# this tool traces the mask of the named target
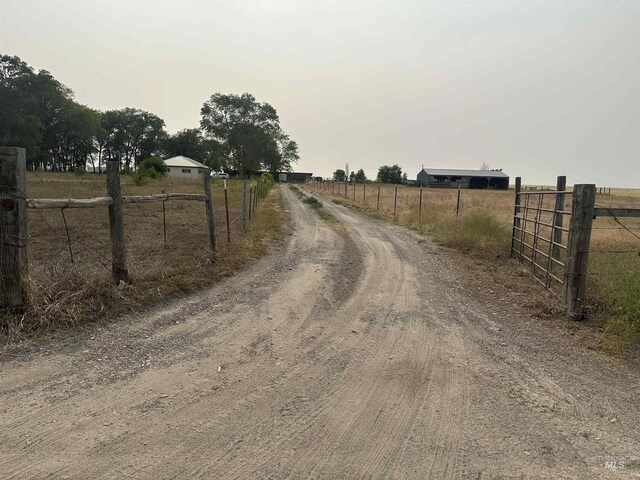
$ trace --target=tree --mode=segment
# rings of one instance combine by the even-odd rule
[[[160,140],[165,136],[164,121],[152,113],[132,108],[127,108],[101,113],[74,101],[73,91],[58,81],[46,69],[37,72],[16,56],[0,55],[0,143],[24,146],[27,150],[28,169],[49,168],[53,170],[63,170],[84,169],[89,161],[95,170],[97,161],[99,169],[105,157],[118,159],[130,167],[138,164],[142,159],[158,153],[160,149]]]
[[[378,171],[377,178],[378,181],[384,183],[392,183],[397,184],[402,183],[403,179],[402,171],[400,167],[396,164],[392,166],[381,166]]]
[[[297,143],[293,141],[282,131],[276,110],[266,102],[258,102],[249,92],[241,95],[215,93],[201,107],[201,128],[208,138],[219,142],[227,153],[230,165],[245,177],[262,168],[275,173],[279,171],[290,171],[292,164],[298,161],[299,155]]]
[[[364,183],[368,180],[367,179],[366,175],[363,169],[359,169],[355,174],[354,176],[355,182],[360,183]]]
[[[345,170],[341,169],[337,169],[334,173],[333,171],[333,179],[336,181],[342,182],[345,181],[346,174]]]
[[[351,171],[349,175],[349,181],[353,183],[355,180],[355,172]]]
[[[160,152],[162,143],[166,135],[164,128],[164,121],[154,114],[136,108],[122,108],[124,109],[107,111],[102,117],[102,127],[106,132],[106,153],[110,159],[119,160],[128,169],[135,168],[144,158],[152,156]]]

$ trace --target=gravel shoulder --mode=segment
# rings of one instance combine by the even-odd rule
[[[640,376],[638,370],[606,360],[601,354],[576,347],[552,330],[466,289],[459,268],[446,251],[407,232],[323,200],[323,205],[345,228],[333,229],[287,189],[282,188],[293,226],[289,242],[241,273],[186,300],[72,335],[58,335],[35,347],[14,350],[0,364],[0,470],[4,478],[577,478],[640,478]]]

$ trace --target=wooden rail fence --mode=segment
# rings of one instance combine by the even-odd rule
[[[0,147],[0,224],[3,228],[0,232],[0,309],[19,310],[24,307],[24,281],[28,272],[27,241],[27,209],[59,209],[108,207],[113,277],[117,284],[130,282],[127,264],[124,230],[123,204],[154,203],[172,201],[204,201],[210,252],[214,255],[218,250],[215,218],[210,171],[205,171],[203,177],[203,194],[168,193],[134,196],[123,196],[120,183],[120,165],[118,161],[107,161],[107,192],[108,196],[82,199],[29,199],[26,194],[26,158],[25,149],[14,147]],[[250,205],[247,199],[247,181],[243,182],[242,228],[246,229],[251,212],[255,212],[262,188],[261,181],[249,189]],[[227,238],[231,243],[230,228],[237,218],[230,222],[227,197],[227,185],[225,180],[224,185],[225,211]]]

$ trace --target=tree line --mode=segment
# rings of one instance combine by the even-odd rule
[[[130,107],[104,111],[93,109],[76,101],[72,90],[57,80],[46,70],[35,70],[17,56],[0,55],[0,145],[23,147],[27,149],[28,169],[36,170],[68,171],[90,169],[102,171],[108,160],[118,160],[126,171],[136,171],[145,158],[182,155],[195,159],[216,170],[235,171],[247,177],[260,169],[275,172],[288,171],[299,158],[298,145],[281,128],[276,110],[266,102],[258,102],[249,92],[241,95],[216,93],[202,104],[200,128],[185,129],[173,134],[166,132],[164,119],[150,112]]]
[[[406,184],[408,181],[408,177],[406,173],[403,173],[401,167],[396,164],[391,166],[386,165],[379,167],[376,179],[377,182],[397,184]],[[364,183],[369,181],[363,169],[360,169],[355,172],[351,171],[348,177],[348,180],[353,183]],[[347,174],[345,170],[341,169],[337,169],[333,174],[333,180],[343,182],[347,179]]]

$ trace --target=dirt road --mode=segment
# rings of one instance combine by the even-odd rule
[[[288,244],[242,273],[201,294],[144,315],[75,334],[64,333],[42,344],[14,352],[0,363],[0,478],[443,478],[640,478],[640,379],[638,373],[606,361],[597,353],[566,348],[550,331],[508,316],[489,302],[476,301],[461,288],[444,252],[403,230],[376,221],[339,206],[324,204],[348,230],[334,230],[286,188],[282,189],[294,225]]]

